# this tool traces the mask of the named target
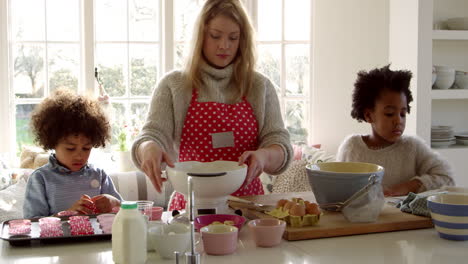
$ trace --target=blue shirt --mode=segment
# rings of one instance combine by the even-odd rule
[[[54,154],[51,154],[47,164],[37,169],[31,174],[26,187],[25,198],[23,209],[23,218],[29,218],[43,216],[49,216],[69,208],[85,194],[91,197],[102,194],[108,194],[113,196],[122,201],[121,196],[116,190],[111,178],[101,169],[95,168],[91,165],[87,164],[79,171],[73,172],[59,164]]]

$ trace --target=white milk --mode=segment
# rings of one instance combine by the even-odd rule
[[[121,208],[115,217],[112,226],[112,248],[113,262],[121,264],[136,264],[145,263],[147,258],[147,234],[146,230],[147,226],[143,215],[138,211],[136,202],[122,202]]]

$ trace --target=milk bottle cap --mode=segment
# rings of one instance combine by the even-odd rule
[[[137,209],[137,203],[135,202],[125,201],[121,203],[121,209]]]

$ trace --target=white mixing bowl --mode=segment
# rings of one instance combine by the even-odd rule
[[[188,191],[188,176],[193,176],[193,188],[195,195],[195,197],[205,199],[218,199],[224,197],[226,197],[241,187],[246,177],[247,169],[247,165],[238,166],[238,162],[219,160],[221,161],[207,162],[202,162],[192,161],[175,163],[175,168],[166,167],[167,176],[176,191],[186,195]],[[211,176],[207,176],[206,174],[212,174]]]

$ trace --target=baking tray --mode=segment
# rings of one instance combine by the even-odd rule
[[[71,235],[70,226],[68,222],[69,216],[65,216],[61,217],[61,223],[63,232],[63,236],[55,237],[40,237],[39,218],[30,218],[31,222],[31,232],[27,235],[9,235],[9,222],[16,219],[13,219],[2,222],[1,227],[1,239],[9,242],[13,246],[27,246],[32,244],[43,243],[62,243],[73,242],[99,240],[108,240],[112,238],[111,234],[106,234],[100,229],[99,224],[97,220],[97,215],[88,215],[90,223],[94,230],[94,234],[90,235]]]

